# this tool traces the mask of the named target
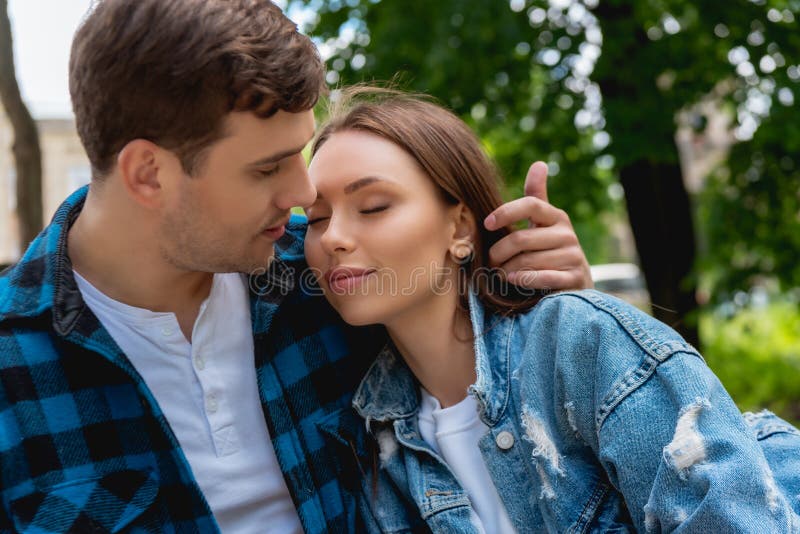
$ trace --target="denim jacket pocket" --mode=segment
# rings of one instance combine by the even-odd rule
[[[760,442],[776,434],[787,434],[795,436],[800,436],[800,431],[796,428],[773,413],[767,410],[763,410],[757,413],[747,412],[743,415],[748,426]]]
[[[776,488],[782,490],[784,494],[791,495],[796,493],[796,488],[800,487],[800,457],[797,453],[800,448],[800,431],[771,412],[764,410],[757,413],[745,413],[744,417],[747,425],[754,434],[763,452]]]
[[[121,470],[98,477],[75,480],[36,490],[11,500],[9,508],[15,528],[20,533],[107,532],[115,533],[121,531],[144,513],[153,503],[159,490],[159,485],[153,472],[137,470]]]

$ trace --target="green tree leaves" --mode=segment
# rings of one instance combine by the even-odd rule
[[[537,158],[550,162],[552,200],[569,211],[591,261],[608,260],[608,222],[623,213],[618,181],[621,175],[628,190],[639,168],[674,181],[681,177],[674,137],[682,116],[683,127],[694,129],[693,139],[707,139],[708,112],[730,114],[734,146],[720,168],[714,170],[695,202],[701,246],[699,275],[707,275],[705,287],[712,299],[721,299],[767,276],[784,288],[799,287],[800,183],[800,137],[797,102],[800,97],[800,2],[794,0],[450,0],[294,0],[289,7],[308,7],[317,12],[307,29],[319,40],[330,69],[329,82],[334,85],[366,80],[391,80],[399,70],[403,87],[432,94],[467,120],[477,131],[509,182],[509,195],[519,195],[527,166]],[[671,214],[686,221],[691,232],[691,216],[688,211]],[[684,277],[682,266],[666,278]],[[636,202],[658,203],[657,196]],[[715,106],[696,106],[700,102],[713,102]],[[667,234],[651,239],[671,239]]]

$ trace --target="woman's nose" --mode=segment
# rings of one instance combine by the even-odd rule
[[[333,215],[328,221],[327,225],[320,239],[321,246],[326,253],[331,255],[352,250],[353,246],[353,238],[349,233],[345,221]]]

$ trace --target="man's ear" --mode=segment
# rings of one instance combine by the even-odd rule
[[[143,207],[150,208],[156,207],[162,202],[163,188],[161,172],[161,163],[162,149],[152,142],[142,139],[135,139],[126,144],[118,155],[117,160],[118,171],[124,188],[131,198]]]

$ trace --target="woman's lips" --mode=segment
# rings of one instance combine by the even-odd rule
[[[367,276],[375,272],[375,269],[367,269],[351,267],[338,267],[327,272],[325,277],[331,290],[336,294],[340,294],[350,292],[363,283]]]

